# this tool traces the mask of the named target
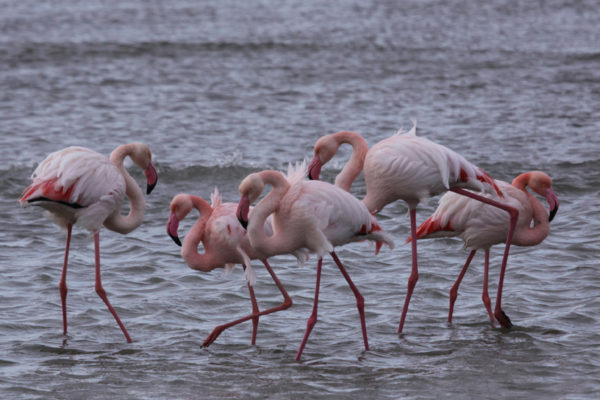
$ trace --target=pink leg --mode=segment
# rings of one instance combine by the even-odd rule
[[[61,297],[62,308],[63,318],[63,334],[67,334],[67,319],[66,300],[68,289],[67,290],[66,280],[67,268],[69,249],[71,237],[72,225],[67,223],[67,232],[66,245],[64,259],[63,268],[59,285],[59,289]]]
[[[494,316],[491,309],[491,303],[490,298],[488,292],[488,284],[489,264],[489,260],[490,250],[486,249],[485,253],[484,274],[484,278],[482,296],[482,300],[487,311],[489,315],[492,325],[494,325]]]
[[[477,250],[472,250],[469,255],[456,281],[452,287],[450,291],[449,301],[450,303],[449,308],[448,319],[448,323],[452,323],[452,318],[454,305],[458,294],[458,289],[461,282]]]
[[[215,327],[209,336],[205,340],[201,346],[206,347],[213,343],[222,332],[228,328],[251,319],[256,322],[256,327],[258,324],[258,318],[261,316],[283,310],[289,308],[292,304],[292,300],[267,261],[266,260],[262,260],[269,273],[285,299],[281,305],[259,312],[258,309],[258,305],[254,306],[256,300],[253,301],[253,312],[252,314],[228,323]],[[255,329],[253,329],[253,335],[252,344],[255,344]],[[251,290],[251,299],[253,295],[253,290]]]
[[[401,319],[398,330],[398,333],[401,333],[403,328],[410,300],[415,286],[418,280],[417,248],[416,227],[416,209],[410,209],[411,238],[412,256],[412,269],[411,274],[408,281],[408,286]]]
[[[351,279],[349,275],[343,266],[336,253],[332,251],[331,255],[344,277],[348,283],[356,298],[356,302],[360,318],[365,350],[369,350],[367,335],[366,324],[364,312],[364,298],[355,285]]]
[[[128,342],[132,343],[132,341],[126,329],[117,314],[113,307],[111,306],[101,282],[100,267],[99,238],[99,233],[95,231],[94,235],[95,253],[95,289],[97,293],[107,306],[109,310],[112,314],[125,336]]]
[[[485,197],[476,194],[460,188],[451,188],[450,190],[455,192],[475,199],[502,209],[506,211],[510,214],[510,226],[506,242],[501,268],[498,287],[495,310],[494,314],[499,323],[506,328],[511,328],[512,324],[508,316],[503,311],[501,307],[501,301],[504,277],[511,243],[519,214],[518,209],[506,205]]]
[[[252,286],[248,282],[247,284],[251,298],[252,308],[252,323],[253,327],[252,331],[251,344],[255,346],[259,319],[259,315],[258,317],[259,310],[254,291]]]
[[[320,281],[322,266],[322,258],[319,258],[317,268],[317,273],[315,289],[315,293],[312,312],[307,322],[307,327],[303,339],[301,343],[295,359],[297,361],[299,361],[308,338],[313,328],[317,321],[318,298],[319,292]]]

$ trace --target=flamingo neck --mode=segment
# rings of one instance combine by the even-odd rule
[[[352,145],[352,155],[341,171],[337,176],[335,180],[335,185],[349,192],[352,184],[361,172],[363,168],[365,158],[368,151],[368,145],[365,139],[361,137],[358,133],[347,131],[342,131],[333,135],[334,140],[335,139],[339,146],[345,143]]]
[[[203,238],[207,222],[211,215],[213,210],[209,203],[197,196],[190,196],[193,207],[199,211],[200,215],[196,222],[185,237],[182,246],[181,253],[184,260],[189,267],[195,270],[206,272],[210,271],[215,268],[222,266],[216,259],[215,254],[209,251],[205,247],[205,251],[202,255],[198,251],[198,247]]]
[[[120,208],[105,220],[104,225],[107,229],[123,234],[127,234],[135,229],[142,223],[145,210],[145,203],[142,191],[132,177],[128,173],[123,164],[124,158],[132,153],[134,148],[132,144],[118,146],[110,155],[110,160],[120,171],[125,179],[126,187],[126,195],[130,202],[130,209],[127,216],[121,215]]]
[[[291,186],[281,173],[274,171],[263,171],[259,173],[264,183],[273,186],[271,190],[254,208],[248,226],[248,235],[251,246],[257,251],[261,253],[267,258],[272,255],[278,254],[282,254],[285,246],[285,242],[281,230],[276,229],[277,225],[276,221],[277,215],[281,200]],[[264,226],[266,220],[271,213],[275,213],[273,220],[273,235],[267,237]]]
[[[531,172],[527,172],[521,174],[515,178],[514,179],[511,184],[513,186],[519,189],[523,190],[527,192],[526,188],[529,184],[531,177],[532,173]]]
[[[513,243],[520,246],[533,246],[542,242],[547,236],[550,230],[550,224],[547,211],[541,202],[534,196],[527,192],[528,199],[532,208],[533,213],[532,217],[533,221],[533,226],[530,226],[531,220],[526,221],[528,225],[516,230],[513,239]]]

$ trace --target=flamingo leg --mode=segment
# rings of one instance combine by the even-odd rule
[[[252,323],[253,327],[252,331],[251,344],[255,346],[259,319],[258,313],[260,311],[258,306],[253,288],[248,282],[247,284],[251,298],[252,308]]]
[[[491,309],[491,303],[490,298],[488,292],[489,260],[490,250],[486,248],[485,252],[484,271],[484,278],[482,294],[482,300],[491,320],[491,324],[494,325],[494,316]]]
[[[409,303],[415,286],[418,280],[417,246],[416,229],[416,208],[411,208],[410,211],[411,239],[412,259],[412,269],[411,274],[408,281],[408,285],[407,292],[404,304],[401,318],[398,330],[398,334],[402,332],[403,327],[408,309]]]
[[[94,234],[95,256],[95,288],[96,292],[99,296],[104,302],[114,317],[126,338],[128,343],[132,341],[125,327],[119,318],[116,312],[110,303],[101,282],[100,265],[99,235],[98,230]]]
[[[504,312],[501,307],[501,301],[504,277],[511,243],[519,214],[517,209],[469,191],[459,188],[451,188],[450,190],[456,193],[461,194],[466,196],[494,206],[504,210],[508,212],[510,216],[510,226],[506,242],[501,268],[497,292],[496,304],[494,313],[495,317],[502,326],[506,328],[511,328],[512,324],[509,317]]]
[[[452,323],[452,318],[454,305],[458,294],[458,289],[461,282],[477,250],[472,250],[469,255],[456,281],[452,287],[450,291],[449,302],[448,323]]]
[[[356,298],[356,302],[360,318],[365,350],[368,351],[369,349],[364,311],[364,298],[360,292],[351,279],[335,252],[330,252],[331,255],[341,272],[344,277],[348,283]]]
[[[244,317],[222,325],[216,326],[202,344],[203,347],[207,347],[214,342],[221,333],[228,328],[251,319],[256,322],[256,328],[258,324],[258,318],[261,316],[279,311],[289,308],[292,304],[291,298],[269,264],[266,260],[262,260],[269,273],[282,294],[284,298],[284,300],[281,305],[267,309],[261,312],[258,309],[258,305],[255,306],[256,299],[253,302],[253,313]],[[255,329],[253,329],[253,333],[252,344],[255,344]],[[254,294],[253,290],[251,288],[251,299]]]
[[[64,258],[63,268],[59,285],[59,289],[61,297],[63,320],[63,334],[67,334],[67,320],[66,299],[68,290],[66,282],[67,267],[69,250],[71,237],[72,228],[72,224],[68,223],[67,226],[67,234],[65,251]]]
[[[297,361],[299,361],[306,343],[311,332],[313,328],[317,321],[318,300],[320,281],[322,266],[322,258],[319,258],[317,268],[317,273],[315,289],[315,293],[312,313],[307,321],[307,325],[306,329],[305,334],[301,343],[295,359]]]

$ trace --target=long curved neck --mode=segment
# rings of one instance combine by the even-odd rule
[[[526,172],[519,175],[515,178],[513,180],[511,184],[513,186],[526,192],[527,192],[526,188],[528,185],[530,181],[532,173],[530,172]]]
[[[267,236],[264,227],[265,222],[269,215],[277,211],[281,200],[291,186],[280,172],[274,171],[263,171],[258,173],[266,185],[271,185],[272,189],[254,208],[248,226],[248,232],[250,243],[256,250],[262,253],[267,257],[276,254],[280,254],[282,247],[282,234],[275,229],[275,223],[273,223],[274,232],[272,236]]]
[[[129,233],[138,227],[142,223],[145,210],[145,203],[142,191],[134,180],[127,172],[123,164],[124,158],[132,153],[133,149],[132,144],[118,146],[110,155],[110,160],[121,172],[125,180],[126,186],[126,195],[129,199],[130,203],[130,210],[127,216],[120,215],[120,209],[114,213],[104,222],[104,226],[109,229],[124,234]]]
[[[533,219],[533,226],[529,225],[531,220],[527,221],[528,225],[520,229],[516,229],[513,240],[513,243],[520,246],[533,246],[542,242],[547,236],[550,230],[550,223],[548,218],[548,214],[542,203],[536,198],[524,189],[527,194],[533,213],[532,219]]]
[[[333,135],[334,139],[338,142],[338,148],[340,144],[349,143],[352,147],[352,154],[349,160],[345,165],[342,170],[337,176],[335,180],[335,185],[349,192],[352,184],[363,169],[364,162],[368,149],[368,145],[365,139],[361,137],[358,133],[347,131],[342,131]]]
[[[202,255],[198,251],[198,246],[203,238],[207,222],[211,215],[213,210],[209,203],[197,196],[190,196],[194,208],[198,210],[201,215],[185,237],[183,242],[181,251],[183,259],[190,268],[206,272],[223,265],[215,263],[214,254],[206,251]]]

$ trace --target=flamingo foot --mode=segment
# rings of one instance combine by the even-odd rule
[[[501,325],[503,327],[509,329],[511,329],[513,325],[510,319],[503,310],[499,309],[501,310],[495,312],[495,316],[498,321]]]
[[[226,328],[226,326],[222,325],[218,325],[220,326],[216,326],[213,330],[207,337],[202,344],[202,347],[207,347],[215,341],[219,336]]]

